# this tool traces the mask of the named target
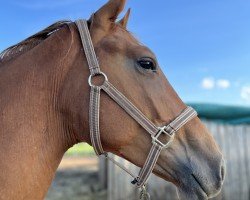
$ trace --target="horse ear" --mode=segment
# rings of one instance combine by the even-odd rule
[[[127,0],[109,0],[106,4],[99,9],[94,15],[95,19],[96,22],[97,20],[99,24],[106,25],[110,25],[111,22],[115,22],[119,14],[123,11],[126,1]]]
[[[130,8],[129,8],[125,15],[118,23],[119,24],[125,29],[127,28],[127,25],[129,18],[131,10]]]

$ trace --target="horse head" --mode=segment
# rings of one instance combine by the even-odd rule
[[[94,47],[102,70],[108,76],[110,81],[139,109],[158,127],[170,122],[177,117],[186,106],[176,93],[167,80],[159,65],[155,54],[147,47],[138,41],[126,28],[129,17],[130,9],[121,20],[117,22],[117,17],[124,10],[125,0],[111,0],[93,14],[89,21],[89,28]],[[174,140],[168,148],[163,150],[157,162],[153,172],[158,176],[177,185],[180,197],[184,199],[206,199],[215,196],[221,189],[224,178],[224,164],[223,157],[215,141],[209,132],[199,119],[197,116],[178,131]],[[100,118],[101,140],[105,151],[109,151],[130,161],[136,165],[142,167],[146,159],[152,143],[152,139],[141,126],[136,123],[129,115],[106,95],[103,94],[100,107]]]

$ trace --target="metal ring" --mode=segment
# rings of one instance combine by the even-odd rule
[[[96,85],[93,85],[91,81],[94,76],[102,75],[104,78],[105,79],[102,85],[99,86],[101,86],[107,81],[108,81],[107,75],[105,73],[101,72],[100,72],[96,74],[94,74],[89,76],[88,81],[89,86],[91,86],[91,87]]]

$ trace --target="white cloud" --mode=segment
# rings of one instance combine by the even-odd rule
[[[241,90],[241,97],[242,99],[250,102],[250,86],[243,86]]]
[[[207,77],[203,78],[203,79],[201,83],[202,88],[207,90],[211,90],[216,88],[223,89],[227,89],[231,86],[231,82],[229,80],[225,79],[217,79],[217,80],[212,77]]]
[[[216,84],[218,88],[225,89],[229,88],[231,84],[229,80],[224,79],[220,79],[218,80],[217,80]]]
[[[203,79],[201,85],[203,89],[210,90],[214,88],[215,86],[215,82],[214,78],[210,77],[207,77]]]

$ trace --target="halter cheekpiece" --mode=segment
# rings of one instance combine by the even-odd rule
[[[77,20],[76,22],[80,35],[86,58],[89,66],[90,74],[88,81],[90,88],[89,122],[91,143],[95,151],[98,156],[103,154],[109,159],[127,172],[135,179],[131,182],[145,191],[145,185],[149,177],[152,172],[160,154],[162,150],[168,148],[171,144],[174,139],[176,132],[190,120],[197,116],[197,112],[192,108],[188,107],[175,119],[169,124],[165,126],[158,127],[154,124],[136,107],[120,92],[108,81],[108,77],[101,71],[99,65],[92,42],[90,34],[88,29],[88,25],[86,20]],[[107,152],[103,150],[100,137],[99,122],[100,94],[101,89],[105,92],[138,123],[151,135],[152,139],[152,146],[147,158],[142,169],[140,171],[138,176],[135,176],[120,164],[108,156]],[[95,85],[92,82],[92,78],[95,76],[103,76],[104,78],[102,85]],[[166,135],[170,138],[167,142],[163,142],[158,138],[162,135]]]

